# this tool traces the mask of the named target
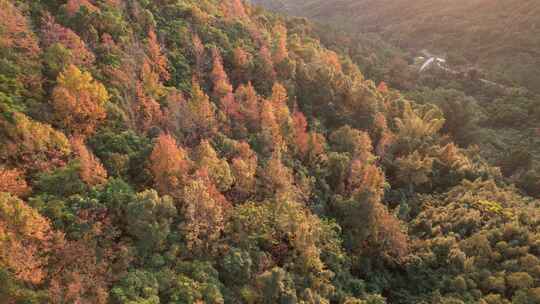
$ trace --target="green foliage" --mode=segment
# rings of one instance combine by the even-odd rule
[[[111,297],[112,303],[125,304],[159,304],[160,300],[158,295],[159,285],[156,277],[152,273],[140,270],[136,270],[128,273],[111,291]]]
[[[155,190],[149,190],[139,193],[135,196],[134,201],[130,202],[125,206],[126,210],[127,231],[133,238],[141,256],[145,257],[154,252],[158,252],[163,249],[166,240],[171,230],[171,225],[173,220],[176,215],[177,211],[171,198],[167,196],[160,197]]]

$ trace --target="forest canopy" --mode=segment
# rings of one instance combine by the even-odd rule
[[[0,0],[0,303],[156,304],[163,303],[330,303],[351,304],[418,303],[540,303],[540,264],[538,180],[533,158],[518,151],[503,158],[478,153],[474,135],[479,123],[471,118],[462,126],[461,119],[470,117],[460,103],[468,98],[450,90],[432,90],[428,87],[400,92],[396,83],[370,80],[360,63],[361,53],[347,52],[321,34],[321,28],[307,20],[275,14],[237,0]],[[496,101],[502,106],[511,104],[513,98],[505,96]],[[382,73],[400,81],[402,73]],[[505,122],[505,112],[489,123]],[[529,96],[520,96],[534,107]]]

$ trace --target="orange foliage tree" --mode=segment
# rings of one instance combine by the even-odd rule
[[[252,64],[252,55],[243,48],[241,47],[236,47],[233,52],[233,72],[232,77],[236,84],[248,82],[250,65]]]
[[[165,127],[168,132],[176,134],[180,134],[182,126],[183,115],[182,111],[185,109],[186,105],[185,106],[186,101],[184,96],[181,91],[175,90],[170,90],[166,98],[167,102],[167,107],[164,109],[163,114],[164,121],[163,122]]]
[[[89,12],[94,12],[99,10],[97,7],[88,0],[68,0],[68,1],[65,5],[65,9],[68,15],[72,17],[77,13],[79,12],[82,7],[86,8]]]
[[[160,76],[161,80],[165,81],[170,79],[170,75],[168,69],[168,61],[166,56],[162,53],[162,49],[160,45],[154,30],[150,30],[148,33],[147,46],[147,53],[149,58],[152,65],[153,70]]]
[[[292,136],[293,122],[290,116],[290,111],[287,104],[288,100],[288,94],[286,88],[281,84],[276,82],[272,88],[272,94],[270,98],[270,102],[272,103],[277,123],[279,124],[282,135],[286,138]]]
[[[0,115],[0,159],[14,166],[17,166],[24,170],[45,170],[65,164],[67,157],[70,153],[69,141],[64,134],[55,130],[49,125],[38,122],[21,113],[14,113],[9,121]]]
[[[224,13],[225,18],[228,19],[239,18],[243,18],[247,17],[246,9],[245,9],[244,5],[241,0],[226,0],[228,1],[223,1],[222,5],[222,9]]]
[[[217,131],[217,125],[216,110],[215,105],[211,103],[208,97],[197,83],[193,83],[193,92],[191,97],[188,102],[185,103],[182,110],[183,114],[183,118],[182,122],[183,126],[183,130],[187,133],[188,141],[209,137]]]
[[[144,132],[148,131],[152,126],[158,126],[162,124],[164,116],[159,103],[153,98],[144,92],[143,85],[139,82],[136,86],[136,92],[137,100],[134,107],[135,113],[137,117],[137,125],[138,129]]]
[[[57,84],[53,91],[52,102],[57,117],[63,128],[71,134],[85,136],[93,134],[97,126],[106,116],[105,105],[109,98],[106,88],[100,83],[94,80],[90,73],[81,71],[75,65],[70,65],[57,77]]]
[[[263,151],[268,155],[275,151],[281,151],[284,147],[284,142],[280,126],[277,119],[273,103],[269,101],[266,101],[262,103],[260,118],[261,130],[260,137],[262,145]]]
[[[79,137],[71,139],[71,143],[73,152],[78,156],[79,164],[79,174],[81,178],[86,184],[90,186],[94,186],[105,183],[107,179],[107,172],[101,163],[88,149],[84,143],[83,139]]]
[[[260,114],[259,110],[260,102],[260,98],[251,83],[246,84],[248,85],[241,85],[236,89],[235,93],[236,99],[239,105],[239,109],[241,117],[242,123],[248,130],[255,131],[259,129],[260,123]]]
[[[229,165],[225,159],[220,159],[212,146],[207,140],[203,140],[196,150],[197,166],[198,164],[199,169],[203,169],[206,170],[210,179],[218,189],[223,192],[228,191],[232,185],[234,181],[234,176],[233,176]]]
[[[228,203],[202,171],[199,177],[187,183],[183,190],[182,195],[181,214],[184,220],[180,226],[181,231],[183,232],[189,249],[196,254],[208,254],[213,252],[216,248],[215,243],[220,237],[226,221],[226,215],[225,210],[228,206]]]
[[[185,150],[177,145],[176,140],[171,136],[167,134],[161,134],[157,139],[150,157],[150,170],[154,178],[154,183],[158,191],[163,194],[175,194],[185,184],[191,167],[191,163]]]
[[[349,247],[353,251],[371,256],[381,256],[399,259],[405,256],[408,250],[407,243],[407,235],[402,231],[399,220],[392,215],[381,202],[386,184],[384,173],[376,164],[371,139],[366,132],[356,130],[347,125],[335,131],[330,137],[335,149],[347,155],[348,165],[344,190],[336,202],[336,206],[340,214],[340,223],[344,230]],[[350,197],[343,201],[342,197]]]
[[[290,200],[296,201],[298,192],[294,184],[294,178],[291,170],[283,164],[281,154],[278,152],[274,152],[264,168],[264,174],[262,175],[263,183],[263,193],[267,198],[281,200],[283,201]]]
[[[41,83],[41,79],[39,71],[40,65],[40,49],[37,37],[33,32],[27,18],[23,14],[10,0],[0,0],[0,56],[5,60],[12,61],[21,67],[21,71],[17,73],[16,78],[29,89],[29,93],[33,93],[40,92]]]
[[[16,48],[14,49],[24,50],[25,55],[32,57],[37,57],[39,54],[39,45],[34,35],[31,30],[27,20],[23,14],[8,0],[0,0],[0,47],[5,48]]]
[[[25,282],[33,284],[37,284],[42,282],[46,275],[46,254],[51,250],[52,231],[49,222],[44,218],[35,210],[19,199],[7,193],[0,193],[0,267],[6,268],[10,271],[19,279]]]
[[[236,145],[236,156],[233,158],[231,168],[235,178],[234,191],[238,199],[246,198],[247,197],[255,192],[257,163],[257,154],[250,148],[249,144],[245,142],[241,142]]]
[[[307,130],[308,125],[307,120],[302,112],[296,111],[293,114],[294,141],[292,146],[302,155],[306,155],[308,148],[309,136]]]
[[[267,82],[273,83],[276,77],[276,73],[272,56],[268,46],[264,45],[260,48],[259,52],[259,56],[258,58],[261,71],[261,75],[265,76],[264,77],[264,81]]]
[[[30,188],[26,182],[23,174],[20,170],[16,169],[7,169],[3,167],[0,167],[0,192],[6,192],[16,196],[22,197],[28,194],[30,190]]]
[[[233,92],[233,88],[230,83],[229,78],[223,67],[223,61],[220,53],[218,49],[214,48],[212,51],[213,59],[213,68],[211,73],[211,77],[213,81],[213,92],[214,98],[219,101],[219,108],[226,114],[228,118],[234,120],[239,118],[238,110],[238,105],[235,99]]]
[[[67,240],[61,235],[56,238],[49,262],[49,281],[48,292],[52,304],[70,303],[93,304],[108,304],[108,289],[114,276],[111,270],[111,264],[116,255],[124,251],[121,245],[99,247],[98,242],[99,238],[111,244],[116,234],[110,231],[108,220],[105,219],[94,223],[95,218],[88,222],[88,216],[92,217],[96,215],[88,215],[80,214],[79,221],[90,227],[89,231],[85,231],[78,240]]]
[[[287,29],[282,25],[280,24],[275,26],[273,31],[276,35],[277,36],[274,48],[273,57],[274,63],[278,64],[288,58],[287,39]]]

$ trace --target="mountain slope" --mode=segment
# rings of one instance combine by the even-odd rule
[[[0,0],[0,303],[62,304],[259,303],[383,304],[388,303],[536,303],[540,295],[539,201],[526,196],[473,148],[459,148],[443,130],[456,128],[456,117],[462,117],[460,103],[444,112],[433,104],[414,101],[384,83],[368,80],[349,56],[336,47],[338,41],[322,43],[316,33],[322,31],[305,19],[289,18],[253,8],[237,0]]]
[[[412,1],[404,0],[392,1],[356,0],[320,1],[305,1],[285,0],[280,7],[291,13],[314,18],[318,20],[341,26],[353,32],[378,32],[401,47],[419,50],[424,48],[447,55],[453,63],[476,65],[497,76],[497,79],[516,83],[537,92],[540,85],[540,57],[538,51],[540,44],[540,25],[537,17],[540,13],[540,5],[535,1],[527,0],[511,1],[465,0],[453,1],[439,0],[435,1],[419,0]],[[274,1],[261,1],[260,4],[268,4]]]

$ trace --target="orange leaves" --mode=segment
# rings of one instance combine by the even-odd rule
[[[236,47],[233,52],[233,57],[232,62],[233,68],[232,77],[235,83],[247,83],[250,78],[250,69],[253,63],[253,56],[242,47]]]
[[[182,148],[178,146],[174,138],[167,134],[162,134],[157,139],[150,157],[150,170],[154,178],[154,182],[156,187],[160,193],[167,194],[171,194],[179,190],[186,181],[191,165],[191,164],[186,151]]]
[[[287,104],[288,98],[287,91],[285,87],[279,83],[275,83],[272,88],[272,94],[270,98],[270,102],[271,102],[274,110],[277,121],[280,126],[281,130],[285,130],[289,127],[290,119],[290,112]]]
[[[71,17],[72,17],[77,13],[78,13],[81,8],[82,7],[86,8],[89,12],[93,12],[99,10],[99,9],[88,0],[70,0],[66,3],[65,7],[67,14]]]
[[[242,4],[242,0],[226,0],[228,1],[223,1],[222,5],[222,9],[225,17],[226,19],[239,18],[246,18],[247,16],[246,10],[243,3]]]
[[[48,293],[52,303],[79,303],[106,304],[108,296],[107,287],[111,280],[110,266],[113,255],[111,248],[98,247],[95,240],[99,237],[108,238],[112,238],[112,235],[103,235],[99,228],[95,224],[89,232],[84,232],[80,240],[67,241],[62,236],[55,242],[53,250],[49,263],[50,272],[49,277],[50,281]]]
[[[248,143],[243,142],[236,145],[237,155],[233,158],[231,167],[233,174],[235,178],[235,185],[234,189],[237,194],[241,197],[245,197],[254,192],[255,190],[256,180],[255,176],[257,168],[257,157],[256,152],[252,151]]]
[[[285,201],[290,199],[295,200],[296,198],[297,190],[294,185],[294,179],[291,170],[282,163],[281,154],[277,152],[272,155],[264,169],[265,174],[262,176],[263,180],[263,185],[266,196]]]
[[[213,191],[213,185],[206,180],[203,176],[187,183],[182,192],[182,206],[181,211],[183,215],[184,219],[180,227],[184,234],[187,242],[188,248],[198,253],[207,253],[213,249],[216,240],[218,240],[224,227],[225,221],[225,213],[221,198],[218,192]]]
[[[223,61],[218,49],[215,48],[212,50],[213,54],[213,69],[211,73],[211,77],[214,85],[213,90],[213,95],[219,102],[220,109],[231,119],[238,119],[238,106],[236,102],[235,97],[233,94],[233,88],[230,83],[229,78],[224,69],[223,65]]]
[[[42,170],[46,170],[51,167],[62,165],[70,151],[69,143],[65,135],[60,132],[56,131],[49,125],[34,121],[22,113],[14,113],[12,118],[13,122],[8,121],[0,117],[0,158],[23,169]]]
[[[273,56],[274,63],[278,64],[288,58],[287,39],[287,28],[280,24],[274,27],[273,31],[277,36],[277,38],[275,44]]]
[[[322,58],[325,64],[329,65],[327,66],[333,67],[335,71],[341,72],[342,70],[342,68],[340,60],[338,54],[332,51],[327,51],[325,54]]]
[[[247,51],[240,47],[236,47],[233,52],[233,62],[235,66],[236,69],[246,69],[249,64],[252,58],[251,57],[251,53],[250,55]]]
[[[224,192],[230,189],[234,181],[234,177],[231,172],[229,165],[226,160],[220,159],[214,149],[207,140],[203,140],[196,150],[197,164],[200,170],[206,170],[210,179],[216,186],[220,191]]]
[[[223,65],[223,60],[219,51],[216,47],[212,49],[213,64],[213,68],[211,72],[211,78],[214,84],[214,95],[221,98],[227,94],[232,94],[232,86],[230,83],[228,76],[225,71]]]
[[[307,132],[307,128],[308,124],[306,119],[302,112],[296,111],[293,114],[293,118],[294,136],[296,149],[303,155],[307,153],[309,137]]]
[[[189,139],[206,138],[215,133],[217,128],[216,110],[214,105],[210,102],[209,98],[200,87],[197,83],[193,83],[193,91],[191,99],[187,102],[183,111],[184,113],[184,130],[189,134]]]
[[[90,186],[94,186],[105,183],[107,179],[107,173],[104,167],[99,161],[87,148],[81,138],[74,138],[71,142],[74,153],[78,156],[80,164],[79,173],[81,178],[86,184]]]
[[[262,102],[260,118],[261,122],[261,132],[260,134],[264,149],[267,154],[271,154],[275,151],[281,151],[282,148],[284,148],[284,142],[283,138],[281,134],[280,126],[278,122],[273,104],[269,101]]]
[[[269,49],[266,45],[263,45],[259,51],[259,60],[261,63],[262,73],[267,77],[266,81],[270,81],[273,82],[273,81],[276,77],[276,72],[274,66],[274,64],[271,53]]]
[[[137,125],[139,129],[144,132],[148,131],[151,127],[155,126],[159,126],[163,121],[164,115],[162,111],[159,103],[153,98],[144,93],[144,90],[141,83],[137,83],[136,89],[137,101],[135,105],[135,113],[138,118]]]
[[[7,169],[0,166],[0,192],[6,192],[16,196],[22,197],[28,194],[30,190],[30,188],[25,181],[23,173],[17,169]]]
[[[25,56],[32,58],[39,56],[39,46],[37,40],[31,30],[27,20],[17,8],[8,0],[0,0],[0,48],[12,48],[20,50],[24,50]]]
[[[71,134],[85,136],[93,134],[98,124],[106,117],[105,104],[109,98],[107,91],[102,84],[94,80],[88,72],[81,72],[75,65],[70,65],[58,76],[57,85],[54,90],[52,103],[57,117],[64,128]]]
[[[151,63],[152,63],[152,67],[155,73],[159,75],[161,79],[165,81],[170,79],[170,75],[168,69],[168,61],[166,55],[162,54],[162,50],[155,33],[154,30],[150,30],[148,34],[147,45],[147,53]]]
[[[241,85],[237,88],[235,93],[236,99],[239,104],[240,112],[248,127],[253,130],[258,128],[260,124],[260,118],[259,107],[260,99],[251,83],[248,83],[248,85]]]
[[[3,85],[1,91],[10,95],[19,95],[20,92],[23,95],[35,97],[40,96],[42,81],[40,72],[41,66],[40,56],[41,52],[38,40],[36,36],[33,32],[28,18],[24,16],[20,9],[11,3],[15,1],[5,0],[0,0],[0,57],[2,57],[3,66],[12,66],[14,64],[18,66],[17,71],[14,75],[18,81],[25,86],[26,90],[19,92],[12,90],[11,85],[7,86]],[[6,71],[14,69],[11,67],[8,70],[4,69],[2,73],[14,73]]]
[[[43,254],[49,251],[52,234],[49,222],[36,211],[17,198],[13,197],[7,193],[0,193],[0,267],[5,267],[12,271],[18,279],[28,283],[37,284],[43,281],[46,274],[44,268],[46,261]]]

